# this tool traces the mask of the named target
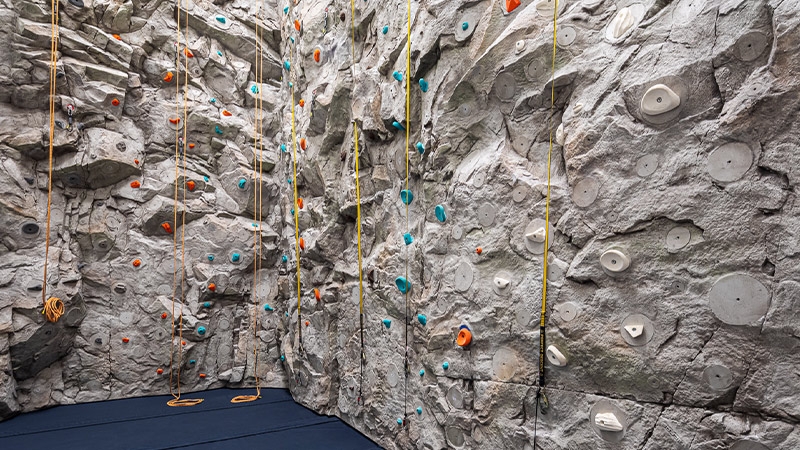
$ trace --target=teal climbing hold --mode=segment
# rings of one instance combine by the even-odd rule
[[[281,361],[285,361],[285,356],[283,355],[281,355]]]
[[[258,86],[254,85],[251,88],[251,92],[255,94],[258,94],[259,92]]]
[[[270,305],[266,304],[265,303],[264,310],[267,311],[273,311],[273,309]]]
[[[382,31],[383,34],[387,34],[389,30],[389,27],[388,26],[384,26],[384,27]]]
[[[293,87],[293,83],[291,82],[289,82],[289,86],[290,88]]]
[[[462,30],[466,31],[467,30],[469,26],[468,22],[463,22],[462,25]]]
[[[446,218],[446,214],[443,206],[441,205],[436,205],[435,210],[435,215],[437,219],[441,222],[445,222]]]
[[[287,181],[290,185],[292,182],[292,180],[291,179],[287,179]]]
[[[295,42],[294,38],[290,36],[290,40],[292,41],[293,44]]]
[[[189,361],[191,365],[192,364],[195,364],[196,362],[197,361],[193,359]]]
[[[285,255],[283,255],[282,258],[282,262],[286,263],[288,261],[288,257]]]
[[[400,277],[396,278],[395,283],[398,289],[403,293],[407,293],[410,287],[410,283],[403,277]]]
[[[223,24],[227,23],[226,22],[226,18],[221,16],[217,16],[216,19],[219,22]]]
[[[253,227],[257,227],[256,223],[252,223],[251,226]]]
[[[289,7],[288,6],[284,8],[284,13],[287,14],[288,14]]]
[[[215,260],[214,259],[214,255],[209,254],[208,256],[208,260],[211,261]]]
[[[238,253],[233,253],[231,257],[231,261],[234,262],[238,262],[240,259],[240,254]]]
[[[393,78],[397,80],[398,81],[402,81],[402,75],[400,72],[396,71],[394,71],[393,74]]]
[[[416,145],[417,150],[421,155],[424,154],[425,149],[424,148],[423,144],[420,142],[419,141]]]
[[[443,369],[446,370],[449,368],[449,364],[448,362],[444,362],[442,365]]]
[[[216,103],[216,99],[215,98],[211,98],[209,101],[212,103]]]
[[[291,215],[294,216],[295,212],[295,210],[293,209],[291,209]]]
[[[218,125],[216,126],[215,127],[215,133],[220,134],[220,135],[224,133],[223,132],[219,127]]]
[[[383,319],[383,324],[387,327],[385,328],[390,328],[391,322],[391,320],[389,319]]]
[[[197,333],[201,335],[204,335],[206,332],[206,328],[201,326],[197,328]]]
[[[286,151],[286,145],[284,144],[282,144],[280,148],[281,148],[281,151],[285,153]]]
[[[397,423],[402,425],[403,424],[403,420],[402,418],[398,418],[397,421]]]
[[[393,124],[394,127],[400,130],[405,130],[405,127],[404,129],[403,125],[396,121],[394,121]]]
[[[413,193],[406,189],[405,189],[401,191],[401,200],[402,200],[404,204],[409,205],[413,200]]]
[[[289,315],[287,311],[285,314],[288,318]]]
[[[211,303],[209,302],[205,302],[204,305],[205,308],[209,308],[211,305]]]
[[[221,51],[217,50],[217,54],[220,56],[223,56]]]
[[[417,318],[418,318],[419,323],[426,326],[427,320],[426,316],[422,314],[418,314]]]
[[[424,376],[425,370],[423,369],[422,368],[419,372],[420,377],[421,376]]]
[[[290,63],[289,61],[285,61],[284,64],[284,66],[288,72],[290,69]]]
[[[244,189],[246,185],[247,180],[244,178],[243,178],[238,181],[238,186],[240,189]]]
[[[410,233],[405,233],[404,236],[404,240],[406,245],[410,245],[413,241],[413,238]]]
[[[427,81],[422,78],[419,81],[419,83],[420,87],[423,92],[427,92],[428,88],[428,84]]]
[[[205,182],[208,182],[209,180],[210,179],[206,176],[203,177]]]
[[[417,407],[416,411],[418,415],[421,415],[422,413],[422,409],[421,407]]]

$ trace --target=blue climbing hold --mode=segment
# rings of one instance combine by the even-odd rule
[[[467,30],[469,26],[468,22],[463,22],[462,25],[462,30],[466,31]]]
[[[191,365],[192,364],[195,364],[196,362],[197,361],[193,359],[189,361]]]
[[[216,103],[216,99],[215,98],[211,98],[209,101],[212,103]]]
[[[223,56],[221,51],[217,50],[217,54],[220,56]]]
[[[443,369],[446,370],[449,368],[449,364],[448,362],[444,362],[442,365]]]
[[[428,84],[427,81],[422,78],[419,81],[419,83],[420,87],[423,92],[427,92],[428,88]]]
[[[211,303],[209,302],[205,302],[204,305],[205,308],[209,308],[211,305]]]
[[[422,414],[422,408],[420,407],[419,406],[416,410],[417,414],[420,415]]]
[[[205,327],[200,326],[197,330],[197,333],[201,335],[204,335],[206,331]]]
[[[292,182],[292,180],[291,179],[287,179],[287,181],[290,185]]]
[[[287,311],[285,314],[288,318],[289,315]]]
[[[286,263],[288,261],[288,257],[285,255],[283,255],[282,258],[282,262]]]
[[[285,356],[283,355],[281,355],[281,361],[285,361]]]
[[[273,311],[273,309],[270,305],[266,304],[265,303],[264,310],[267,311]]]
[[[291,209],[291,215],[294,216],[295,212],[295,210],[293,209]]]
[[[214,259],[214,255],[209,254],[208,256],[208,260],[211,261],[215,260]]]
[[[220,134],[220,135],[223,134],[222,130],[220,129],[218,125],[216,126],[215,127],[215,133]]]
[[[288,6],[284,8],[284,13],[287,14],[288,14],[289,7]]]
[[[285,67],[287,71],[290,70],[290,63],[289,61],[285,61],[284,63],[284,67]]]
[[[209,180],[210,179],[206,176],[203,177],[205,182],[208,182]]]
[[[382,29],[383,34],[387,34],[389,30],[389,27],[388,26],[384,26],[383,31]]]
[[[435,208],[435,215],[437,219],[441,222],[445,222],[446,218],[446,214],[444,209],[442,205],[437,205]]]
[[[403,293],[407,293],[410,287],[410,283],[403,277],[400,277],[396,278],[395,283],[398,289]]]
[[[416,145],[417,150],[421,155],[424,154],[425,149],[424,148],[423,144],[420,142],[419,141]]]
[[[424,376],[425,370],[423,369],[422,368],[419,372],[420,377],[421,376]]]
[[[402,200],[404,204],[409,205],[413,200],[413,193],[406,189],[405,189],[401,191],[401,200]]]
[[[290,37],[290,38],[293,44],[295,41],[293,37],[292,37]]]
[[[244,189],[246,185],[247,180],[244,178],[243,178],[238,181],[238,186],[240,189]]]
[[[238,262],[240,259],[240,254],[238,253],[233,253],[231,257],[231,261],[234,262]]]
[[[391,322],[391,320],[389,319],[383,319],[383,324],[387,327],[385,328],[390,328]]]
[[[402,81],[402,75],[400,72],[396,71],[394,71],[393,74],[393,78],[397,80],[398,81]]]
[[[410,245],[413,241],[413,238],[410,233],[405,233],[404,236],[404,240],[406,245]]]
[[[289,86],[290,88],[293,87],[293,83],[291,82],[289,82]]]
[[[405,130],[405,127],[404,129],[403,125],[396,121],[394,121],[393,124],[394,127],[400,130]]]
[[[418,318],[419,323],[426,326],[427,320],[426,316],[422,314],[418,314],[417,318]]]
[[[257,226],[256,223],[252,223],[252,225],[251,223],[252,227],[256,227]]]
[[[251,88],[251,92],[255,94],[258,94],[259,92],[258,86],[254,85]]]
[[[282,144],[280,148],[281,148],[281,151],[285,153],[286,151],[286,145],[284,144]]]
[[[402,425],[403,424],[403,420],[402,418],[398,418],[397,421],[397,423]]]
[[[227,23],[226,22],[226,18],[221,16],[217,16],[216,19],[219,22],[223,24]]]

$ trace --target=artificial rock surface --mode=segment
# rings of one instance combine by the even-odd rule
[[[554,78],[551,73],[553,0],[525,0],[509,15],[504,1],[412,1],[410,74],[406,68],[407,3],[355,0],[356,63],[353,68],[350,2],[307,0],[296,2],[196,1],[61,0],[47,295],[63,298],[67,313],[53,325],[40,314],[46,236],[50,2],[0,0],[0,165],[0,418],[52,405],[168,392],[171,333],[182,352],[181,388],[185,392],[225,386],[254,386],[253,293],[259,293],[258,368],[263,386],[289,387],[297,401],[321,413],[339,416],[386,448],[532,448],[559,449],[790,449],[800,447],[800,252],[797,190],[800,151],[795,122],[800,106],[800,2],[796,0],[560,0]],[[565,366],[546,365],[549,413],[535,418],[542,281],[543,227],[550,130],[553,136],[548,267],[547,339],[566,359]],[[353,120],[359,125],[365,360],[361,365]],[[409,220],[400,197],[406,175],[405,125],[405,82],[410,78]],[[306,247],[300,254],[300,313],[298,320],[294,209]],[[254,153],[256,100],[263,100],[263,152]],[[592,418],[613,411],[624,431],[599,431]],[[175,168],[176,139],[187,126],[186,170]],[[187,113],[176,107],[176,84],[188,73]],[[461,324],[472,329],[472,344],[464,350],[454,342]],[[176,14],[181,13],[180,54],[191,53],[176,69]],[[296,146],[299,209],[294,206],[292,152]],[[395,278],[406,274],[411,286],[407,299],[395,288]],[[260,268],[255,269],[254,237],[260,236]],[[435,205],[443,205],[447,221],[436,220]]]

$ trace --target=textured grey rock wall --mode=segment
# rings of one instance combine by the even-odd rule
[[[387,448],[533,448],[534,433],[541,448],[722,449],[800,448],[800,395],[797,171],[800,155],[795,123],[800,102],[800,3],[796,0],[576,0],[559,2],[555,78],[551,77],[552,0],[527,0],[508,15],[505,1],[429,1],[412,3],[411,74],[406,69],[407,2],[355,1],[356,65],[352,67],[351,14],[348,1],[265,2],[263,81],[257,80],[255,21],[260,1],[197,1],[190,3],[188,42],[188,143],[186,176],[175,171],[175,87],[176,12],[175,1],[62,1],[57,119],[67,125],[67,104],[76,106],[73,126],[56,130],[49,292],[66,300],[67,313],[56,325],[40,315],[47,185],[47,94],[50,11],[45,2],[5,2],[0,9],[7,54],[0,60],[0,190],[0,281],[0,416],[50,405],[167,392],[173,275],[183,280],[183,390],[253,385],[254,235],[261,233],[260,303],[259,370],[265,386],[288,386],[298,401],[322,413],[340,416]],[[553,131],[548,271],[548,413],[535,424],[543,243],[549,130]],[[361,365],[353,119],[358,122],[365,314],[365,363]],[[261,221],[254,221],[255,91],[265,102]],[[300,253],[300,319],[297,315],[290,80],[293,90],[297,153],[298,225],[306,249]],[[405,121],[405,81],[410,76],[410,245],[405,246],[406,135],[392,124]],[[185,233],[185,270],[173,269],[172,239]],[[597,422],[613,412],[623,431],[600,431]],[[462,324],[472,330],[472,345],[461,349],[454,340]],[[394,284],[408,266],[409,306]],[[174,221],[175,183],[186,197]],[[434,206],[443,205],[448,220],[436,220]],[[555,93],[555,115],[550,114],[551,87]]]

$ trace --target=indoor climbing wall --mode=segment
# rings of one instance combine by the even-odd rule
[[[0,13],[6,54],[0,61],[0,368],[0,417],[49,405],[169,392],[171,333],[184,391],[255,384],[254,345],[258,346],[261,385],[289,388],[297,401],[323,414],[337,415],[386,448],[585,449],[701,449],[772,450],[800,448],[800,243],[800,223],[795,188],[800,164],[796,120],[800,102],[800,0],[573,0],[395,1],[360,0],[178,1],[67,0],[61,1],[48,284],[42,285],[47,207],[50,4],[44,1],[2,2]],[[537,406],[544,255],[547,259],[546,415]],[[66,304],[59,322],[49,323],[42,314],[42,288]],[[186,150],[186,175],[176,170],[176,143]]]

